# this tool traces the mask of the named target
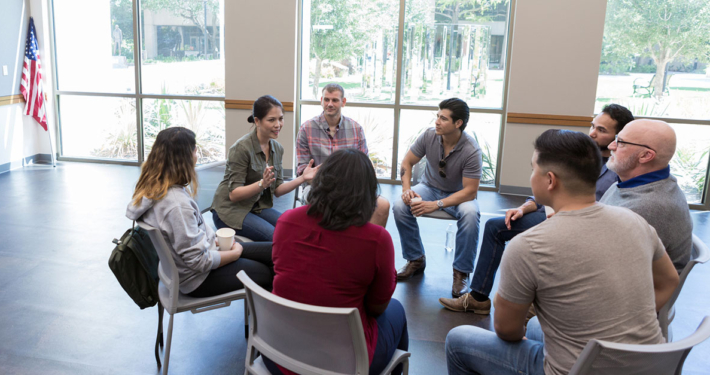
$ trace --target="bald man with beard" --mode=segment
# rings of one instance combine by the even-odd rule
[[[675,152],[676,144],[676,136],[674,131],[665,121],[641,119],[633,121],[626,125],[609,146],[611,154],[606,166],[618,175],[618,182],[610,187],[601,199],[600,203],[628,208],[641,216],[655,229],[676,269],[679,273],[690,259],[692,247],[692,231],[693,225],[685,196],[679,187],[676,178],[670,174],[669,164]]]

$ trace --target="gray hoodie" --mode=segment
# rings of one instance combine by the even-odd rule
[[[131,201],[127,206],[126,216],[132,220],[140,219],[147,224],[160,230],[172,254],[177,267],[180,281],[179,287],[182,293],[189,293],[195,290],[207,277],[210,271],[219,267],[221,257],[216,248],[214,231],[204,220],[196,203],[183,186],[176,185],[169,188],[165,197],[158,201],[145,198],[135,207]]]

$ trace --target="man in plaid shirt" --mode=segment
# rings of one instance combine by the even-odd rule
[[[325,86],[322,91],[321,104],[324,110],[321,114],[303,123],[300,128],[298,133],[296,149],[298,163],[297,170],[297,175],[302,174],[310,161],[314,160],[314,167],[322,164],[328,156],[339,149],[354,148],[368,155],[368,149],[363,129],[356,121],[341,114],[342,107],[346,104],[343,87],[338,84],[332,83]],[[377,208],[370,222],[385,227],[389,213],[389,202],[380,196],[377,201]]]

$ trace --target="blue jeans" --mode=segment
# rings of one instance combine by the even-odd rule
[[[449,375],[469,374],[501,374],[518,375],[522,374],[533,375],[544,375],[544,337],[538,319],[535,317],[528,322],[526,335],[527,339],[516,342],[508,342],[501,339],[493,332],[474,326],[460,326],[453,329],[447,335],[445,346],[447,365]]]
[[[480,215],[477,200],[472,200],[458,205],[444,208],[444,211],[457,218],[458,231],[456,237],[455,253],[453,268],[464,273],[472,273],[476,253],[479,231]],[[396,199],[393,208],[396,224],[400,237],[403,256],[408,262],[422,257],[425,253],[420,234],[417,219],[411,212],[410,206],[404,204],[401,199]],[[421,196],[424,201],[435,201],[443,199],[453,194],[442,191],[421,183],[411,189]]]
[[[398,300],[392,298],[385,312],[376,318],[378,326],[378,337],[374,355],[369,368],[369,374],[378,374],[383,371],[391,359],[396,349],[408,351],[408,335],[407,322],[404,308]],[[403,366],[399,364],[392,373],[394,375],[402,374]]]
[[[487,221],[485,225],[483,238],[479,257],[470,286],[471,290],[484,295],[490,295],[494,280],[501,261],[506,242],[509,241],[519,234],[543,222],[546,218],[546,214],[542,212],[531,212],[516,220],[511,222],[511,228],[509,231],[505,224],[505,218],[494,218]]]
[[[262,210],[258,215],[252,212],[247,214],[243,222],[241,231],[234,228],[236,235],[245,237],[253,241],[258,242],[262,241],[271,242],[273,241],[273,235],[276,223],[282,213],[272,208]],[[217,229],[228,227],[218,216],[215,210],[212,210],[213,220]]]
[[[396,349],[408,351],[408,334],[406,317],[404,309],[400,302],[393,298],[390,302],[384,313],[376,318],[378,326],[378,337],[374,355],[369,368],[369,374],[380,374],[385,368],[391,359]],[[283,372],[277,367],[275,363],[268,358],[264,357],[264,363],[268,370],[274,375],[283,375]],[[403,365],[398,365],[392,372],[393,375],[398,375],[402,373],[403,369]]]

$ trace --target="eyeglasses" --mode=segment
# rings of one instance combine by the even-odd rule
[[[657,151],[647,145],[629,142],[621,140],[620,140],[618,135],[616,135],[615,138],[614,142],[615,142],[618,144],[625,144],[638,146],[647,148],[655,152]]]
[[[444,168],[446,165],[446,160],[441,159],[439,163],[439,168],[438,172],[439,174],[442,178],[446,178],[447,176],[445,170],[444,172]]]

